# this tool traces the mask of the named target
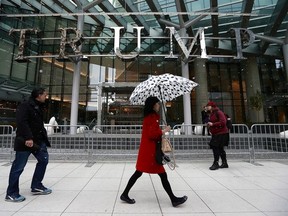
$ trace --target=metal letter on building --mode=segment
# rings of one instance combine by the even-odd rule
[[[67,57],[65,50],[66,52],[66,45],[69,45],[72,49],[75,55],[79,55],[80,57],[81,53],[80,46],[84,40],[80,31],[75,28],[67,27],[69,28],[62,28],[58,29],[61,31],[61,40],[60,44],[59,57],[56,59],[60,61],[62,60],[63,61],[68,58],[69,54]],[[74,38],[70,38],[71,33],[72,34],[76,36]]]
[[[255,38],[255,36],[253,32],[252,31],[245,28],[231,28],[230,32],[231,31],[233,33],[232,36],[235,36],[236,41],[236,45],[237,55],[235,58],[236,59],[245,59],[245,57],[243,57],[242,46],[248,46],[254,42]]]
[[[14,32],[20,32],[20,36],[18,49],[18,53],[16,59],[15,57],[15,61],[20,62],[26,62],[30,60],[25,56],[24,57],[25,43],[26,41],[29,37],[31,33],[37,34],[40,31],[37,29],[12,29],[9,31],[9,35],[10,35]]]
[[[168,28],[170,31],[170,39],[170,41],[173,34],[175,38],[178,43],[178,44],[183,52],[182,59],[183,62],[188,62],[189,58],[189,56],[196,42],[198,37],[199,37],[200,42],[201,54],[201,58],[208,58],[206,50],[206,45],[204,33],[204,28],[199,28],[188,50],[187,49],[184,42],[183,41],[178,33],[175,29],[174,27],[165,27]],[[170,51],[170,55],[174,53]],[[170,50],[172,49],[170,46]]]
[[[124,28],[125,27],[111,27],[112,30],[113,28],[115,32],[114,41],[114,51],[116,55],[117,56],[121,59],[125,61],[132,61],[136,59],[134,58],[137,58],[140,52],[141,46],[141,29],[145,28],[143,27],[133,27],[133,29],[137,29],[137,44],[136,53],[134,52],[128,55],[125,55],[121,53],[120,48],[120,30]]]

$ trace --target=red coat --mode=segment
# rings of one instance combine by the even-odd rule
[[[161,139],[162,135],[162,131],[159,125],[160,116],[156,112],[150,114],[145,117],[144,118],[142,128],[142,135],[139,149],[137,161],[136,166],[136,170],[147,173],[161,173],[165,172],[163,165],[160,165],[156,163],[155,155],[156,151],[156,142]]]
[[[213,123],[213,126],[211,126],[210,125],[209,130],[212,135],[223,134],[230,132],[226,126],[226,119],[225,115],[220,109],[216,107],[212,112],[210,115],[210,117],[209,121]]]

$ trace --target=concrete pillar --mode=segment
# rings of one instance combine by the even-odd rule
[[[286,73],[286,80],[288,84],[288,40],[287,43],[282,46],[283,54],[284,58],[284,62]]]
[[[184,124],[186,124],[188,125],[192,123],[191,110],[191,103],[190,94],[187,94],[183,96],[183,100],[184,114]],[[189,70],[188,63],[181,62],[182,70],[182,76],[188,79],[189,79]]]
[[[80,77],[81,61],[76,63],[75,62],[74,69],[73,77],[72,92],[71,105],[70,122],[70,126],[71,126],[70,130],[70,134],[76,134],[76,132],[77,128],[74,126],[78,124],[78,111],[79,93],[80,81]]]
[[[78,114],[79,94],[80,81],[81,65],[81,61],[79,60],[75,62],[74,69],[73,77],[72,92],[71,104],[70,123],[70,134],[76,134],[77,128],[74,126],[78,124]],[[83,14],[78,16],[77,28],[81,33],[83,32],[84,20]]]
[[[284,45],[282,47],[284,59],[284,63],[286,72],[286,80],[288,84],[288,27],[287,25],[286,33],[284,41]]]
[[[264,122],[264,113],[263,106],[259,111],[252,108],[250,104],[250,98],[254,96],[255,96],[257,91],[261,92],[261,88],[259,74],[258,68],[257,59],[256,57],[248,57],[246,61],[246,68],[245,72],[246,80],[246,93],[247,97],[248,113],[248,117],[247,119],[254,123],[260,122]]]
[[[190,125],[192,124],[191,109],[191,103],[190,94],[187,94],[183,96],[183,100],[184,116],[184,124],[186,125]],[[189,79],[189,64],[185,62],[181,61],[182,76],[188,79]],[[183,28],[181,29],[180,30],[180,36],[184,38],[186,35],[186,30],[187,29]],[[187,130],[185,130],[185,134],[187,135],[191,135],[193,131],[187,128]],[[184,40],[183,40],[184,42],[186,41]]]
[[[194,65],[195,81],[200,85],[195,88],[196,98],[196,123],[198,124],[202,124],[201,112],[203,108],[207,103],[209,99],[208,86],[207,76],[206,59],[204,59],[198,58],[194,60]]]

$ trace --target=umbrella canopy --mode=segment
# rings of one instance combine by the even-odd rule
[[[156,76],[152,76],[138,85],[136,86],[129,99],[132,104],[137,105],[144,105],[147,98],[151,96],[157,97],[160,101],[165,102],[170,101],[179,96],[190,93],[194,87],[196,87],[198,84],[186,78],[174,75],[168,73],[164,73],[166,74]]]

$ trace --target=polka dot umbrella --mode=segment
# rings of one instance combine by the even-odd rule
[[[167,73],[155,76],[152,76],[138,85],[136,86],[129,99],[132,104],[137,105],[144,105],[145,101],[148,97],[153,96],[157,97],[160,101],[164,102],[171,101],[175,98],[182,95],[190,93],[194,87],[198,86],[198,84],[186,78],[174,75]]]

